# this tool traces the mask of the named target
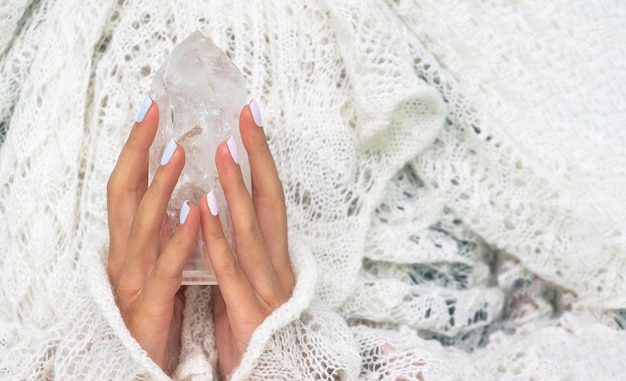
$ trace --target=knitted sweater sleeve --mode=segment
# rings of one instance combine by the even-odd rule
[[[484,378],[619,379],[624,374],[626,283],[625,235],[626,135],[623,128],[626,81],[625,7],[623,2],[570,0],[512,2],[447,0],[361,1],[182,1],[14,0],[0,5],[0,377],[15,379],[168,379],[128,333],[116,307],[106,272],[106,182],[154,74],[177,43],[197,29],[212,39],[244,73],[250,94],[261,106],[266,134],[284,186],[289,221],[291,254],[297,279],[293,297],[266,320],[255,333],[232,379],[445,379]],[[207,290],[190,287],[180,362],[175,376],[181,379],[211,379],[217,365]]]
[[[254,334],[238,368],[233,373],[231,380],[352,380],[358,377],[360,370],[360,358],[355,340],[345,320],[323,303],[315,295],[315,287],[317,276],[316,266],[310,251],[300,242],[291,245],[292,258],[297,281],[292,298],[267,318]]]

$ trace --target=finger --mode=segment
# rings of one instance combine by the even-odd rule
[[[107,205],[110,239],[109,274],[114,284],[118,283],[123,265],[127,236],[140,199],[147,186],[149,149],[154,139],[158,124],[158,105],[146,96],[136,122],[131,131],[129,137],[122,150],[107,185]]]
[[[159,249],[163,220],[166,216],[166,210],[173,190],[177,182],[184,165],[185,159],[184,150],[172,139],[166,147],[163,153],[161,163],[150,186],[146,191],[138,207],[137,212],[131,226],[128,238],[126,260],[124,264],[124,272],[122,276],[126,276],[139,288],[143,285],[155,262]]]
[[[143,295],[145,295],[145,299],[150,306],[145,306],[155,314],[163,313],[164,311],[171,310],[177,293],[181,286],[184,265],[189,256],[193,254],[197,247],[199,222],[200,218],[198,208],[185,200],[181,208],[180,219],[180,223],[175,232],[158,258],[144,288]]]
[[[204,246],[203,255],[205,263],[210,263],[215,273],[226,305],[232,308],[252,308],[258,305],[258,300],[254,291],[246,276],[242,271],[237,260],[233,254],[232,250],[224,233],[218,215],[218,208],[214,193],[212,191],[207,195],[202,197],[199,203],[200,216],[201,220],[201,228],[204,241]]]
[[[230,137],[226,142],[222,142],[218,147],[215,159],[219,177],[229,209],[230,216],[232,223],[235,249],[239,264],[243,272],[249,280],[254,289],[265,298],[278,294],[282,288],[274,270],[270,255],[257,219],[253,204],[244,182],[240,168],[237,163],[238,157],[238,150],[234,138]]]
[[[252,181],[252,196],[257,218],[269,250],[276,273],[285,289],[293,288],[294,278],[288,251],[287,220],[284,194],[281,182],[263,130],[259,107],[256,101],[252,100],[248,106],[244,107],[240,115],[240,130],[244,146],[248,154],[250,164]]]

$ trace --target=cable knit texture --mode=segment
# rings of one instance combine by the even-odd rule
[[[289,223],[290,252],[297,280],[293,296],[259,327],[231,380],[293,380],[620,379],[626,371],[626,223],[626,28],[626,5],[619,1],[407,0],[283,1],[174,1],[0,1],[0,314],[0,379],[169,379],[130,336],[117,309],[106,272],[107,251],[106,182],[154,75],[176,44],[198,28],[224,50],[245,75],[249,93],[260,103],[265,129],[285,190]],[[209,288],[191,287],[187,289],[181,355],[173,377],[182,380],[216,380],[217,363]]]

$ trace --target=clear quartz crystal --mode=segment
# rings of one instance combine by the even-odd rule
[[[197,205],[202,196],[213,190],[218,202],[220,219],[227,238],[233,248],[232,228],[228,207],[220,184],[214,158],[218,144],[232,135],[238,145],[240,165],[246,185],[250,190],[250,171],[246,152],[242,145],[238,126],[239,114],[247,99],[247,95],[244,78],[228,57],[200,32],[196,31],[175,48],[169,58],[156,74],[152,82],[151,97],[159,106],[159,127],[150,152],[150,182],[158,169],[163,151],[169,140],[173,138],[185,149],[186,163],[167,207],[167,219],[171,235],[179,224],[179,211],[185,199]],[[183,284],[217,284],[216,278],[210,263],[204,263],[202,254],[204,242],[200,231],[196,253],[188,259],[183,272]]]

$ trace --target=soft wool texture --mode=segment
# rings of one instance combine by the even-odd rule
[[[297,282],[292,298],[258,328],[232,379],[289,380],[621,379],[626,372],[626,190],[626,3],[619,1],[416,0],[412,1],[146,1],[45,0],[0,2],[0,274],[0,379],[168,379],[128,333],[116,306],[106,272],[107,249],[106,182],[155,73],[176,44],[198,28],[226,52],[246,77],[249,93],[260,103],[265,128],[286,193],[291,251]],[[182,380],[213,380],[217,362],[208,288],[188,288],[181,357],[173,377]]]

